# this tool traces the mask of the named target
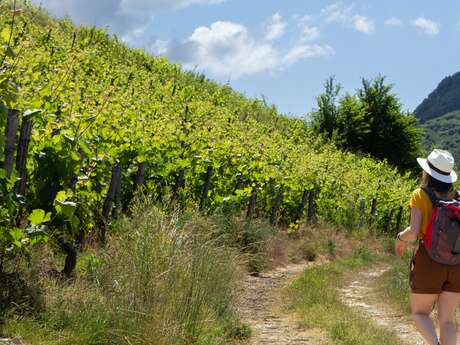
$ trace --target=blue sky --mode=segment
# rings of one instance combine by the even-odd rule
[[[447,0],[442,2],[423,0],[351,1],[235,0],[31,0],[42,5],[58,16],[67,14],[77,22],[105,26],[125,40],[130,46],[143,47],[151,53],[164,55],[183,64],[185,68],[197,69],[213,79],[223,83],[229,82],[233,88],[251,97],[264,97],[281,111],[296,116],[304,116],[316,106],[315,97],[322,92],[324,80],[334,75],[347,92],[353,93],[361,85],[361,78],[373,78],[380,74],[386,76],[388,82],[395,85],[394,90],[399,96],[406,109],[412,111],[436,86],[444,77],[460,70],[460,0]]]

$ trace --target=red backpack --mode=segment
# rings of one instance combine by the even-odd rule
[[[433,206],[433,212],[427,226],[426,232],[423,239],[423,243],[426,250],[430,257],[436,262],[449,265],[455,265],[460,264],[460,204],[459,191],[456,195],[456,199],[450,200],[438,199],[431,188],[422,188],[430,198]]]

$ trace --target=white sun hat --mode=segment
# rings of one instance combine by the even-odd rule
[[[427,159],[421,158],[417,158],[418,164],[422,167],[424,171],[437,180],[447,183],[454,183],[457,179],[457,173],[453,170],[454,166],[454,159],[452,155],[447,151],[438,149],[434,149],[429,155]]]

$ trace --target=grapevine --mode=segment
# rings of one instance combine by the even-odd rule
[[[250,199],[256,195],[253,215],[272,216],[272,221],[288,225],[297,222],[306,211],[298,209],[310,191],[314,190],[317,217],[350,228],[371,220],[370,206],[373,199],[378,199],[378,213],[371,219],[376,228],[383,230],[387,215],[402,206],[416,183],[408,176],[400,176],[396,169],[386,163],[339,150],[313,136],[305,121],[284,116],[261,100],[249,99],[226,85],[220,85],[201,75],[186,70],[162,57],[152,56],[141,50],[128,48],[115,37],[101,29],[75,26],[67,19],[56,20],[26,2],[18,2],[19,12],[11,1],[0,3],[0,39],[2,62],[0,69],[0,162],[5,160],[5,134],[8,110],[18,110],[20,123],[29,120],[33,121],[27,164],[27,189],[20,199],[13,191],[18,172],[8,175],[5,169],[0,169],[1,190],[0,197],[0,255],[5,256],[14,244],[17,248],[47,240],[51,236],[71,252],[79,242],[111,221],[102,213],[111,182],[113,168],[118,165],[121,170],[120,186],[109,209],[115,215],[130,202],[140,181],[146,191],[162,205],[178,202],[187,205],[202,205],[202,212],[210,213],[230,205],[245,210]]]

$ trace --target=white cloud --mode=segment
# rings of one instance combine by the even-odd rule
[[[431,20],[424,17],[419,17],[412,21],[412,24],[419,28],[420,29],[425,33],[430,36],[435,36],[440,32],[439,25],[439,24]]]
[[[282,61],[284,66],[287,67],[295,63],[300,60],[307,58],[314,57],[326,56],[330,56],[335,54],[335,50],[329,45],[323,46],[315,44],[316,45],[302,45],[296,46],[290,49],[288,53],[283,57]]]
[[[170,42],[158,39],[153,42],[153,43],[150,47],[150,49],[154,54],[159,55],[165,55],[168,51],[168,47],[169,43]]]
[[[296,16],[292,17],[298,24],[300,31],[300,36],[299,41],[302,43],[316,41],[320,34],[320,29],[314,25],[316,19],[313,15]]]
[[[369,35],[374,33],[375,29],[375,25],[372,19],[362,15],[354,13],[352,5],[346,5],[342,2],[337,2],[323,9],[320,13],[319,18],[324,20],[327,23],[339,23],[346,26],[351,27],[358,31]]]
[[[305,25],[301,28],[301,41],[304,42],[309,42],[314,41],[319,37],[320,33],[320,31],[318,27]]]
[[[266,28],[266,33],[265,38],[266,40],[271,41],[279,38],[283,36],[286,28],[287,26],[287,22],[283,21],[281,16],[278,12],[272,16],[272,17],[270,22]]]
[[[183,8],[195,4],[218,4],[226,0],[30,0],[36,4],[40,4],[44,7],[49,10],[52,15],[60,16],[69,15],[77,24],[87,24],[101,26],[107,26],[113,31],[126,39],[131,39],[137,37],[144,32],[145,27],[152,22],[154,15],[162,10]]]
[[[375,31],[375,26],[372,20],[371,20],[366,17],[359,15],[354,15],[351,20],[352,20],[353,27],[358,31],[367,34],[371,34]]]
[[[325,21],[330,23],[335,22],[347,23],[353,15],[352,10],[353,6],[348,6],[341,2],[337,2],[321,10],[320,16],[324,18]]]
[[[388,27],[397,27],[402,26],[402,20],[397,17],[390,17],[384,21],[384,25]]]
[[[283,52],[279,49],[275,49],[271,42],[255,40],[250,34],[245,26],[237,23],[221,21],[216,21],[209,27],[198,27],[189,38],[183,41],[170,41],[166,45],[162,42],[157,42],[156,46],[163,50],[164,54],[172,59],[183,63],[185,68],[198,68],[203,69],[217,76],[236,79],[244,76],[267,71],[282,70],[303,59],[322,56],[326,56],[334,54],[333,48],[329,46],[311,45],[296,45]]]
[[[308,14],[303,16],[295,15],[293,16],[294,20],[307,24],[310,24],[314,22],[316,18],[312,15],[308,15]]]

